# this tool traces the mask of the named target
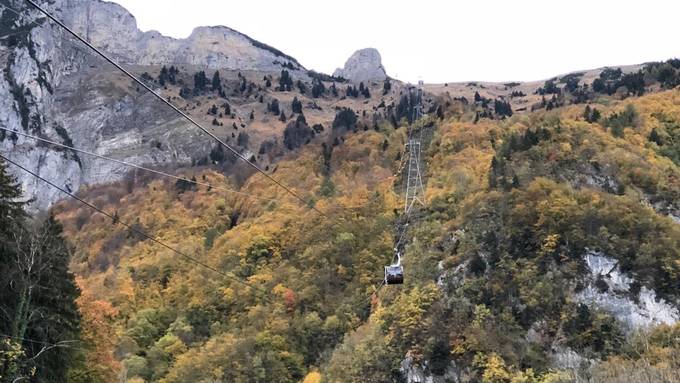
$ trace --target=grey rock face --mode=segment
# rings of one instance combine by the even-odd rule
[[[26,31],[15,35],[13,39],[6,39],[0,43],[0,63],[5,69],[0,79],[0,127],[30,134],[43,134],[48,137],[59,139],[53,129],[50,135],[47,116],[53,108],[53,85],[58,83],[70,71],[79,68],[82,62],[81,58],[77,53],[62,49],[64,41],[59,31],[54,31],[48,26],[35,27],[32,22],[36,19],[26,14],[18,16],[7,10],[3,10],[3,21],[7,22],[2,28],[11,31]],[[2,131],[0,135],[0,148],[3,154],[30,170],[68,190],[76,190],[82,181],[78,163],[72,158],[38,145],[32,140]],[[43,208],[62,196],[58,191],[14,167],[9,167],[10,171],[16,175],[24,190],[26,198],[34,198],[33,208]],[[9,5],[16,9],[23,10],[24,2],[12,1]]]
[[[671,214],[669,215],[674,222],[678,224],[680,224],[680,216],[678,215]]]
[[[621,271],[616,260],[594,251],[589,251],[585,256],[585,260],[588,266],[590,273],[589,277],[590,281],[583,290],[576,295],[576,300],[587,304],[596,306],[609,312],[630,331],[642,328],[646,328],[660,324],[672,325],[680,320],[680,313],[676,305],[658,297],[655,292],[643,286],[637,296],[637,300],[633,301],[630,297],[630,287],[633,279]],[[595,286],[596,278],[602,278],[607,285],[607,291],[602,291]]]
[[[373,48],[366,48],[357,51],[349,58],[342,69],[338,68],[334,73],[334,76],[343,77],[355,83],[370,81],[384,81],[387,77],[386,72],[381,62],[381,57],[378,51]]]
[[[22,0],[9,0],[9,6],[20,11],[21,17],[2,8],[2,35],[9,34],[17,37],[0,39],[0,65],[4,70],[0,77],[0,128],[38,136],[139,165],[158,166],[183,166],[210,153],[212,141],[148,94],[135,92],[128,79],[114,77],[115,70],[57,26],[49,22]],[[173,39],[154,32],[140,32],[133,16],[118,4],[96,0],[56,0],[42,3],[45,8],[96,46],[121,63],[128,65],[193,65],[205,68],[278,72],[285,66],[301,74],[305,71],[293,58],[226,27],[197,27],[188,39]],[[0,151],[16,162],[69,191],[77,191],[81,185],[111,182],[121,179],[130,169],[122,165],[64,151],[58,151],[20,135],[0,132]],[[23,186],[25,198],[35,200],[31,206],[35,210],[46,208],[65,196],[55,189],[14,167],[8,167]]]
[[[407,383],[446,383],[450,382],[457,383],[461,381],[461,376],[462,372],[457,367],[453,361],[447,367],[444,375],[434,375],[426,371],[428,366],[421,366],[415,363],[411,357],[408,356],[401,361],[400,370],[404,377]]]
[[[176,39],[164,36],[155,31],[142,32],[137,27],[135,18],[126,10],[118,4],[93,0],[58,0],[50,8],[58,12],[66,24],[93,44],[109,53],[123,63],[142,65],[176,64],[193,65],[216,69],[227,69],[273,71],[280,70],[283,64],[290,63],[297,69],[304,69],[295,59],[271,47],[256,41],[241,33],[224,26],[206,27],[197,27],[187,39]]]

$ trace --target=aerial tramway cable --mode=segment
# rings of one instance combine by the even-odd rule
[[[283,189],[302,203],[322,216],[331,219],[326,214],[311,204],[301,196],[289,187],[265,172],[258,166],[250,161],[244,156],[189,116],[150,87],[111,58],[64,24],[50,13],[41,7],[32,0],[25,0],[31,5],[78,40],[94,51],[100,56],[157,98],[203,132],[209,136],[236,156],[265,177],[267,179]]]
[[[266,179],[278,186],[296,199],[304,204],[304,206],[314,211],[324,218],[328,219],[332,226],[339,227],[338,223],[325,213],[313,205],[289,187],[265,172],[256,165],[248,160],[236,150],[227,144],[179,109],[143,82],[97,48],[95,47],[45,10],[31,0],[26,1],[37,9],[55,23],[65,30],[71,35],[81,42],[123,73],[179,114],[188,121],[215,140],[221,145],[225,147],[240,159],[244,161],[258,172],[264,175]],[[1,4],[4,8],[22,17],[22,13],[12,8]],[[34,21],[28,22],[38,26],[42,26]],[[347,208],[340,206],[344,210],[352,210]]]
[[[115,214],[109,213],[77,196],[43,177],[1,154],[0,158],[24,171],[29,174],[65,194],[75,200],[95,211],[111,219],[112,224],[118,224],[139,235],[161,246],[187,260],[197,265],[220,275],[230,280],[264,294],[269,294],[268,292],[241,279],[233,275],[221,271],[169,245],[157,238],[144,232],[133,225],[120,220]]]
[[[72,30],[32,0],[25,0],[31,5],[71,35],[96,53],[131,79],[196,127],[216,141],[262,175],[271,182],[278,186],[308,207],[323,217],[330,219],[325,213],[314,206],[289,187],[265,172],[255,164],[251,162],[236,150],[201,125],[155,91],[146,84],[115,61]],[[128,224],[118,221],[116,217],[83,200],[48,180],[43,178],[0,154],[0,158],[2,158],[62,192],[126,227],[191,261],[239,283],[262,292],[266,292],[243,281],[238,278],[222,272],[175,249],[154,237],[142,232]],[[162,175],[190,182],[192,181],[166,173],[98,155],[51,141],[49,143],[87,154],[91,154],[100,158],[117,162],[143,170],[150,171]],[[375,290],[374,295],[386,284],[384,279]],[[9,7],[1,5],[7,9],[19,15],[19,12]],[[34,25],[41,26],[37,22],[29,21]],[[224,189],[222,190],[239,193],[236,191]],[[217,187],[205,183],[206,186]],[[199,185],[204,183],[191,182]],[[27,136],[26,134],[15,132]]]
[[[75,343],[83,343],[79,340],[70,340],[60,341],[56,343],[51,343],[46,341],[42,341],[29,338],[14,336],[6,334],[0,334],[0,339],[4,338],[17,340],[23,342],[38,344],[52,348],[68,348],[76,350],[87,351],[84,348],[71,346],[70,344]]]
[[[9,129],[0,127],[0,129],[10,132],[22,135],[29,138],[37,139],[50,144],[59,146],[103,159],[119,163],[124,165],[151,172],[164,176],[182,180],[204,186],[209,186],[216,189],[221,189],[214,185],[192,181],[181,177],[147,168],[90,152],[35,136]],[[234,150],[228,144],[222,143],[219,139],[175,107],[161,96],[151,89],[145,84],[110,59],[93,46],[66,27],[56,19],[48,15],[56,23],[65,28],[68,32],[104,58],[117,68],[121,70],[139,84],[149,91],[187,119],[222,144],[227,146],[229,150]],[[242,156],[238,156],[250,165],[255,167],[269,179],[276,182],[278,186],[288,189],[284,186]],[[24,16],[21,12],[4,4],[0,4],[0,6],[13,13],[19,16]],[[28,33],[32,30],[27,30],[23,31],[19,31],[0,36],[2,38],[12,35],[24,33]],[[295,198],[309,206],[309,203],[294,193],[291,193]],[[235,193],[248,194],[239,191],[223,188],[221,190]],[[324,213],[312,206],[313,210],[327,218],[331,218]],[[39,27],[43,25],[33,21],[28,21],[28,23]],[[379,182],[396,177],[394,175],[377,180]],[[46,12],[32,2],[28,0],[27,1],[44,13]],[[249,195],[254,198],[258,198],[264,200],[268,200],[263,198]],[[290,193],[290,189],[286,190]]]
[[[383,283],[380,288],[384,285],[399,284],[403,284],[404,270],[402,263],[403,252],[402,245],[410,222],[411,216],[415,202],[425,205],[424,190],[422,183],[420,164],[420,147],[422,139],[422,127],[419,131],[419,138],[413,138],[414,133],[413,128],[409,128],[407,145],[409,153],[405,199],[405,218],[403,224],[398,227],[399,237],[394,248],[394,258],[392,263],[384,268],[384,278]],[[416,96],[416,105],[413,111],[413,123],[420,119],[422,106],[422,83],[419,83]],[[417,197],[419,193],[422,194],[422,198]],[[411,90],[409,87],[409,97]]]
[[[84,154],[104,160],[113,162],[127,166],[177,180],[226,192],[242,195],[246,197],[266,201],[279,201],[276,199],[259,197],[246,192],[230,189],[204,182],[197,181],[158,170],[146,167],[121,160],[105,156],[89,151],[77,148],[40,137],[17,131],[1,127],[0,130],[1,130],[13,133],[32,139],[52,145],[71,150],[75,152]]]

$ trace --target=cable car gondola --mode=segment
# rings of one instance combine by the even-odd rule
[[[403,271],[403,267],[401,264],[401,256],[397,251],[397,262],[388,266],[385,266],[385,273],[384,282],[386,285],[399,284],[403,284],[403,278],[404,274]]]

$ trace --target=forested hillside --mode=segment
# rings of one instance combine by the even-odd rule
[[[257,174],[240,185],[208,167],[188,168],[182,174],[213,185],[238,189],[246,195],[133,173],[124,181],[81,190],[78,196],[115,216],[113,221],[70,199],[52,209],[73,249],[72,266],[80,292],[77,323],[79,344],[68,373],[72,381],[251,382],[357,382],[414,381],[419,376],[432,376],[439,381],[529,382],[584,381],[678,381],[680,354],[678,315],[680,263],[680,90],[671,90],[620,100],[611,98],[496,120],[480,118],[473,108],[458,101],[446,102],[440,118],[426,117],[409,128],[432,133],[425,153],[427,206],[416,212],[409,228],[405,259],[406,281],[403,286],[387,286],[373,294],[382,277],[382,266],[391,260],[396,226],[402,206],[401,165],[407,122],[396,128],[385,121],[374,129],[344,133],[344,140],[305,147],[278,164],[271,174],[300,194],[323,215],[301,204]],[[124,227],[121,221],[155,237],[229,276],[200,267]],[[21,345],[7,339],[2,356],[21,360]],[[49,233],[59,239],[58,223],[48,219]],[[614,265],[599,273],[595,261]],[[66,339],[58,336],[44,339],[51,344]],[[45,374],[45,365],[37,363],[37,374]],[[3,252],[21,255],[20,246]]]
[[[527,382],[591,379],[598,381],[637,381],[646,375],[676,382],[679,368],[678,319],[680,256],[679,194],[680,91],[672,90],[619,101],[609,99],[497,120],[475,118],[475,111],[458,101],[449,101],[441,119],[425,118],[410,128],[433,132],[426,152],[428,206],[420,210],[411,224],[405,258],[406,284],[385,287],[372,297],[394,245],[394,224],[401,209],[402,184],[399,172],[407,126],[384,123],[375,129],[344,134],[344,141],[307,147],[280,163],[272,174],[297,191],[324,215],[303,206],[261,176],[252,176],[241,186],[208,168],[188,168],[184,174],[214,185],[238,188],[248,196],[133,174],[123,182],[82,190],[80,197],[210,265],[248,283],[256,289],[201,268],[70,200],[53,209],[74,249],[72,264],[82,294],[79,299],[85,364],[100,381],[114,381],[120,374],[129,381],[339,382],[400,381],[414,374],[448,377],[450,381]],[[605,305],[610,298],[645,311],[649,294],[668,314],[634,322]],[[606,273],[594,275],[588,255],[610,260],[633,281],[622,290]],[[588,300],[594,293],[601,301]]]
[[[174,382],[302,383],[389,382],[419,383],[680,382],[680,60],[586,70],[532,82],[471,82],[411,85],[389,77],[376,48],[360,49],[332,76],[306,69],[294,58],[228,27],[197,27],[188,38],[176,39],[138,29],[134,16],[117,4],[98,0],[52,0],[39,2],[47,11],[21,0],[0,1],[0,249],[0,382]],[[409,165],[417,162],[423,169],[424,203],[404,214]],[[406,273],[404,285],[384,285],[384,267],[399,257]],[[405,144],[418,136],[419,163]]]
[[[428,206],[415,226],[404,265],[409,277],[404,289],[384,290],[368,321],[344,339],[322,371],[326,381],[383,381],[402,376],[405,370],[412,379],[420,374],[444,376],[451,381],[519,382],[592,380],[605,382],[678,381],[680,354],[677,333],[680,256],[680,227],[677,216],[680,176],[674,143],[680,109],[680,93],[676,90],[643,97],[587,106],[603,113],[600,122],[586,122],[583,105],[497,121],[480,120],[476,125],[466,115],[440,123],[429,150]],[[654,318],[654,310],[646,311],[648,322],[631,322],[622,308],[608,306],[610,299],[619,306],[650,307],[643,295],[656,292],[652,302],[669,302],[669,319]],[[618,270],[635,280],[623,289],[613,279],[614,267],[594,276],[588,261],[592,252],[612,259]],[[629,115],[618,132],[610,126],[623,115]],[[595,305],[588,297],[590,292],[602,298]],[[654,131],[666,138],[659,146]],[[650,333],[646,330],[664,321]]]

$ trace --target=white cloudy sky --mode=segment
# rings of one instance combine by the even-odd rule
[[[632,64],[680,56],[680,0],[479,0],[451,1],[421,0],[417,1],[357,0],[330,1],[314,0],[212,0],[115,0],[134,14],[142,31],[153,29],[174,37],[187,37],[194,27],[205,25],[226,25],[296,57],[307,68],[329,73],[342,64],[357,48],[374,47],[380,51],[389,76],[413,82],[421,78],[427,82],[479,80],[498,81],[543,79],[560,73],[609,65]]]

